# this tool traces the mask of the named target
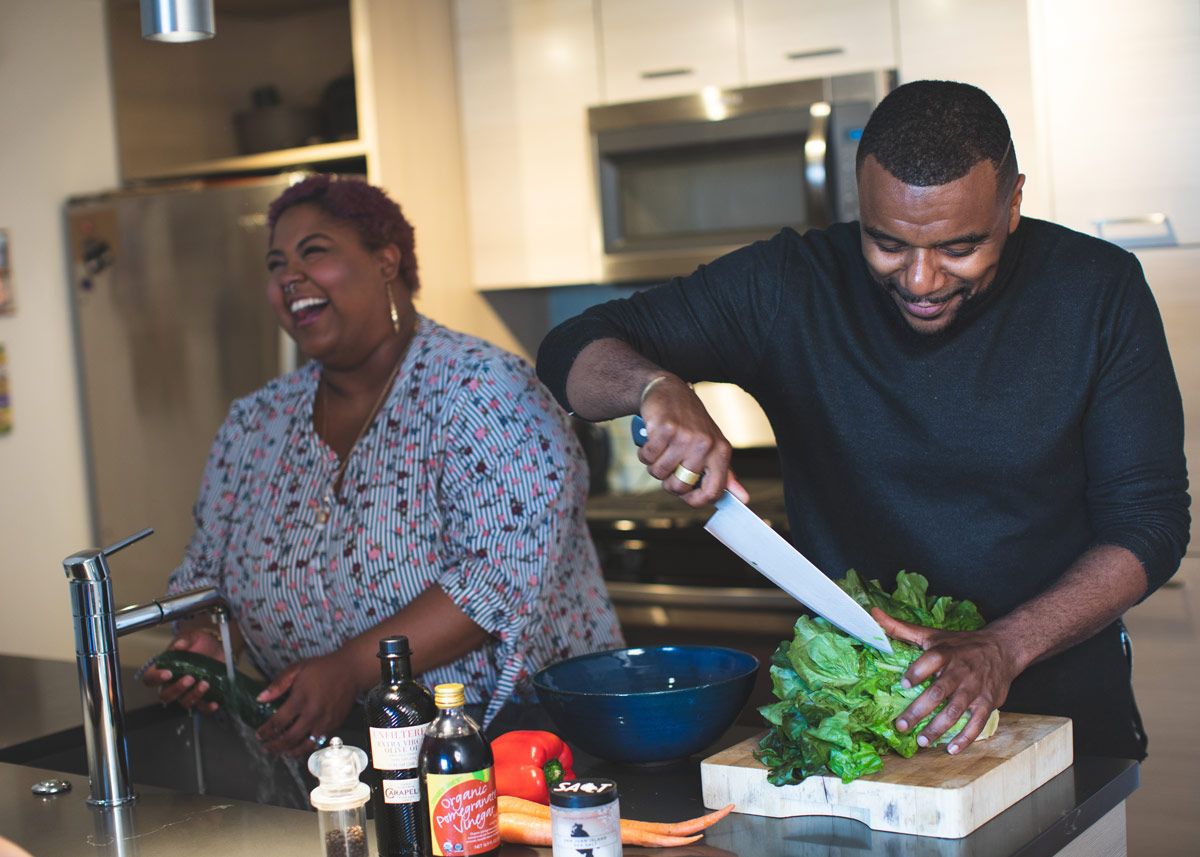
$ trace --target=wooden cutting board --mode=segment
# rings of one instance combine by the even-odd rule
[[[798,784],[776,787],[767,782],[767,768],[752,755],[763,735],[742,742],[704,760],[700,766],[705,807],[715,809],[734,803],[736,812],[773,817],[808,815],[840,816],[857,820],[876,830],[945,838],[962,838],[1070,766],[1073,760],[1072,724],[1069,718],[1001,713],[998,730],[991,738],[975,742],[958,755],[949,755],[943,746],[921,749],[909,760],[891,753],[883,758],[883,769],[844,785],[836,776],[810,777]]]

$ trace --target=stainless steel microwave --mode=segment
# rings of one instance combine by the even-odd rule
[[[895,71],[878,71],[724,90],[711,87],[693,95],[591,107],[588,118],[594,153],[603,240],[603,276],[609,282],[657,279],[690,273],[698,265],[752,241],[769,237],[786,225],[800,231],[858,217],[854,163],[858,139],[871,110],[896,83]]]

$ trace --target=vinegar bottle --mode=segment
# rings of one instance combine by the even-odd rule
[[[433,857],[490,857],[499,853],[499,820],[492,754],[489,743],[478,726],[462,709],[465,701],[463,684],[448,683],[435,686],[435,700],[439,713],[426,732],[419,758],[422,794],[427,803],[429,813],[430,853]]]
[[[425,732],[437,713],[433,697],[429,690],[412,679],[411,653],[406,636],[393,636],[380,639],[378,656],[381,664],[381,683],[371,690],[365,701],[366,717],[370,728],[372,771],[371,784],[378,857],[428,857],[426,848],[428,816],[421,798],[418,757]]]

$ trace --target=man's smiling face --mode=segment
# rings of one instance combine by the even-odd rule
[[[872,276],[890,295],[911,327],[917,332],[929,334],[947,331],[968,302],[984,292],[995,278],[1004,243],[1019,222],[1023,176],[1018,176],[1013,192],[1000,195],[996,170],[990,160],[979,161],[964,177],[942,185],[926,187],[907,185],[887,172],[873,156],[866,157],[858,176],[862,252]]]

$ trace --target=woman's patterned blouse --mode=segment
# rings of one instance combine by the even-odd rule
[[[234,403],[210,451],[194,512],[196,528],[181,566],[171,575],[171,592],[207,585],[217,586],[233,608],[255,667],[271,678],[294,660],[326,654],[398,611],[426,588],[437,583],[491,638],[485,646],[422,676],[428,686],[450,681],[464,683],[468,702],[486,704],[485,724],[509,698],[532,700],[531,675],[540,667],[569,656],[623,645],[585,522],[586,463],[568,420],[524,360],[476,338],[449,330],[423,317],[393,387],[378,416],[350,454],[339,496],[329,488],[340,460],[313,430],[313,404],[321,369],[314,361]]]

